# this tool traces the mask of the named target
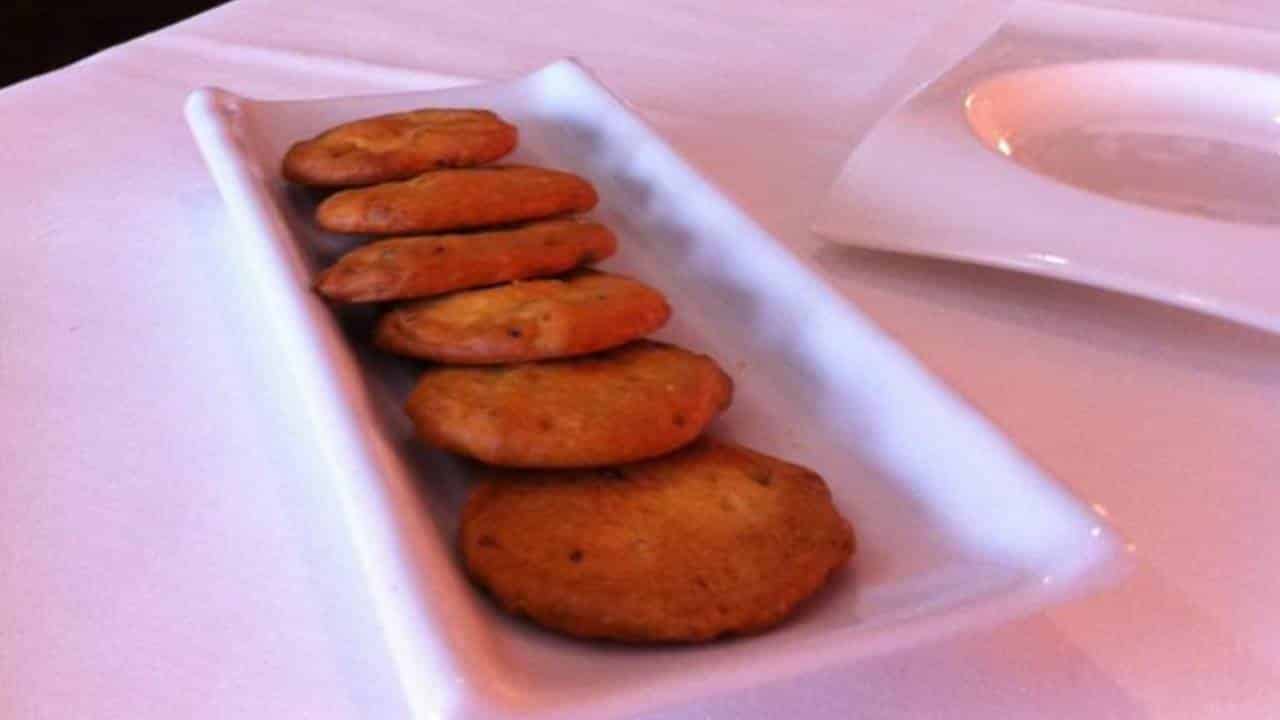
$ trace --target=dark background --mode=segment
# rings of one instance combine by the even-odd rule
[[[0,0],[0,87],[62,66],[102,49],[191,16],[219,4],[225,0],[163,0],[147,2],[134,0],[100,0],[96,2],[48,0]]]

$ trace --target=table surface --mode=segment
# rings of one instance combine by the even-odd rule
[[[317,487],[320,459],[300,456],[285,414],[272,412],[272,341],[255,331],[255,307],[225,247],[235,233],[183,123],[180,103],[191,88],[212,83],[252,96],[279,98],[406,90],[468,78],[508,78],[565,55],[579,56],[745,208],[1081,496],[1102,506],[1137,546],[1138,571],[1113,590],[1001,627],[654,714],[669,719],[796,716],[810,718],[1273,718],[1280,712],[1280,572],[1275,498],[1280,491],[1280,337],[1125,296],[995,270],[826,246],[805,228],[856,139],[877,87],[918,38],[958,4],[934,0],[864,3],[601,2],[243,0],[0,93],[0,214],[6,225],[0,255],[0,718],[394,718],[407,716],[332,494]],[[1276,28],[1280,17],[1266,2],[1135,1],[1116,5]]]

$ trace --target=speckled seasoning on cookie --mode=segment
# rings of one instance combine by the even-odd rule
[[[282,163],[283,174],[289,181],[317,187],[343,187],[367,185],[410,178],[428,170],[456,167],[469,167],[494,161],[510,153],[517,146],[518,130],[490,111],[467,109],[421,109],[358,120],[335,127],[311,139],[296,143],[287,152]]]
[[[705,438],[687,448],[655,460],[608,469],[544,471],[484,469],[464,509],[459,544],[469,574],[508,611],[569,635],[629,642],[693,642],[768,629],[789,615],[853,555],[855,543],[852,528],[836,509],[824,480],[808,469],[741,447]]]
[[[569,220],[549,220],[497,231],[387,238],[352,250],[319,275],[316,290],[329,299],[341,302],[370,302],[427,297],[462,289],[491,285],[509,281],[554,275],[607,258],[616,251],[616,240],[612,232],[598,223]]]
[[[691,443],[712,419],[729,406],[732,396],[732,381],[711,358],[666,344],[642,340],[615,349],[578,358],[496,366],[443,366],[427,368],[405,406],[420,436],[425,442],[495,465],[550,468],[584,467],[616,464],[654,457]]]
[[[589,210],[597,204],[598,197],[594,187],[584,179],[568,172],[524,166],[496,166],[480,168],[439,170],[421,174],[409,180],[341,191],[324,200],[317,208],[316,219],[320,227],[334,232],[364,234],[397,234],[447,231],[508,224]]]
[[[534,280],[458,292],[440,297],[406,303],[387,312],[378,324],[374,342],[380,347],[391,352],[447,363],[466,364],[496,364],[576,356],[608,349],[645,336],[661,327],[670,316],[670,307],[661,292],[628,277],[581,269],[559,278]]]

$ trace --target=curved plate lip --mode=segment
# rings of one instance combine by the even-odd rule
[[[1061,127],[1049,127],[1050,131],[1074,125],[1063,117],[1107,121],[1146,102],[1149,108],[1167,108],[1175,112],[1223,118],[1236,115],[1239,109],[1257,112],[1256,125],[1267,128],[1270,134],[1280,134],[1280,101],[1269,98],[1280,98],[1280,74],[1249,66],[1181,60],[1138,58],[1058,63],[1020,68],[991,75],[974,84],[964,97],[964,115],[971,132],[990,149],[1001,154],[999,139],[1017,137],[1021,130],[993,126],[1011,110],[1023,110],[1024,115],[1038,115]],[[1055,87],[1076,90],[1087,88],[1126,104],[1123,111],[1115,102],[1093,102],[1074,93],[1054,92]],[[1258,148],[1274,152],[1279,135]],[[1205,102],[1216,99],[1236,105],[1224,108],[1224,104]],[[1232,139],[1251,145],[1252,136]],[[1220,137],[1220,133],[1204,133],[1203,137]],[[1204,97],[1206,88],[1213,96]],[[1153,110],[1152,115],[1164,114]]]
[[[1097,288],[1184,309],[1280,335],[1280,315],[1273,315],[1246,305],[1224,301],[1213,295],[1174,290],[1136,275],[1113,271],[1046,252],[1029,252],[1019,255],[990,250],[963,248],[956,249],[896,244],[863,239],[852,241],[842,236],[840,231],[816,222],[810,231],[829,241],[875,251],[931,258],[952,262],[983,266],[1085,286]]]
[[[1128,73],[1147,70],[1174,69],[1211,72],[1215,74],[1244,75],[1265,78],[1271,82],[1280,83],[1280,75],[1265,68],[1246,64],[1187,59],[1136,56],[1102,59],[1094,59],[1066,62],[1057,62],[1021,67],[991,74],[973,86],[973,90],[1005,80],[1029,77],[1036,75],[1069,74],[1098,70],[1111,70]]]

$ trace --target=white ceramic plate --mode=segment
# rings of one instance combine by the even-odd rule
[[[1280,332],[1280,287],[1275,280],[1280,254],[1280,76],[1259,67],[1280,67],[1275,36],[1263,32],[1046,3],[1019,3],[1000,32],[883,117],[852,154],[813,225],[814,231],[835,242],[986,264],[1105,287]]]
[[[885,652],[964,628],[1011,618],[1114,580],[1126,565],[1122,543],[1097,515],[1020,455],[993,427],[934,379],[714,189],[578,64],[565,60],[519,80],[426,93],[261,103],[212,89],[195,92],[186,106],[190,125],[243,235],[227,244],[259,282],[265,329],[279,337],[280,356],[309,405],[281,410],[308,415],[314,434],[296,439],[326,455],[409,701],[419,717],[597,716],[627,713],[705,693],[753,684],[835,662]],[[567,640],[501,615],[465,581],[453,554],[453,534],[467,483],[455,462],[416,443],[398,406],[413,381],[414,365],[368,352],[360,341],[370,318],[360,310],[337,317],[308,289],[313,272],[352,242],[316,231],[309,219],[316,198],[285,185],[276,171],[286,146],[343,120],[423,106],[484,106],[498,111],[521,128],[521,145],[513,160],[570,169],[592,179],[604,199],[593,215],[619,232],[622,249],[605,267],[637,275],[670,294],[676,317],[661,336],[715,355],[736,379],[738,397],[713,432],[811,466],[828,478],[838,504],[858,529],[860,546],[854,566],[784,626],[761,636],[687,648],[638,648]]]

